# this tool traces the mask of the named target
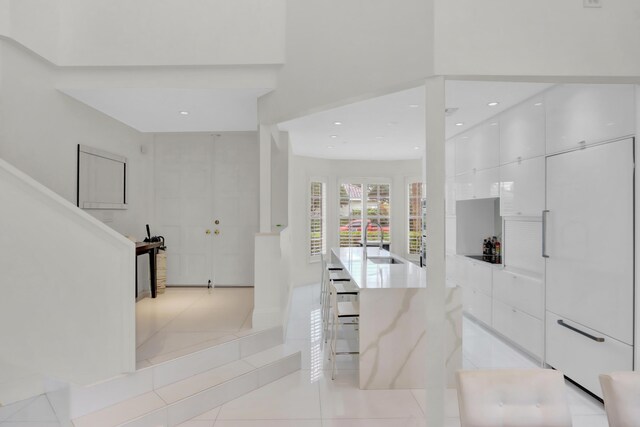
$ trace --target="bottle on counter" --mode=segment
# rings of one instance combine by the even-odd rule
[[[495,247],[496,256],[495,259],[495,263],[500,264],[501,264],[501,244],[499,240],[496,240]]]

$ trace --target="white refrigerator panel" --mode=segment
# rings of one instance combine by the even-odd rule
[[[633,344],[633,150],[633,139],[628,139],[548,157],[547,161],[546,232],[546,304],[547,310],[628,344]]]

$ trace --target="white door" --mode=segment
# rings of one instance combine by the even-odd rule
[[[213,146],[213,160],[214,176],[212,190],[214,195],[213,202],[213,243],[214,285],[219,286],[252,286],[254,281],[254,257],[255,235],[259,229],[259,146],[256,132],[229,132],[216,137]]]
[[[213,280],[212,261],[212,234],[208,234],[207,230],[211,231],[212,205],[212,193],[211,189],[213,144],[210,136],[163,135],[157,137],[155,147],[156,224],[152,224],[151,232],[165,237],[167,248],[167,284],[173,286],[206,285],[209,280]]]
[[[546,308],[557,315],[628,344],[633,344],[633,279],[634,227],[633,216],[634,204],[633,181],[633,139],[629,139],[547,157],[546,216]]]

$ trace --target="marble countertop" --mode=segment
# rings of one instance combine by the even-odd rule
[[[364,257],[363,248],[359,247],[344,247],[342,248],[333,248],[332,251],[356,284],[362,289],[393,289],[426,288],[426,269],[422,268],[410,261],[388,251],[372,247],[367,248],[367,257]],[[377,264],[372,261],[370,257],[392,257],[402,262],[402,264]]]

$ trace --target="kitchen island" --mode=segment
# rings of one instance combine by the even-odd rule
[[[360,247],[332,248],[332,262],[341,264],[352,280],[360,288],[359,365],[360,389],[395,389],[424,388],[426,367],[425,327],[426,321],[426,268],[422,268],[408,260],[382,249],[368,247],[365,257],[364,249]],[[452,384],[454,371],[461,368],[461,302],[458,288],[448,288],[446,306],[446,328],[444,356],[447,369],[448,382]]]

